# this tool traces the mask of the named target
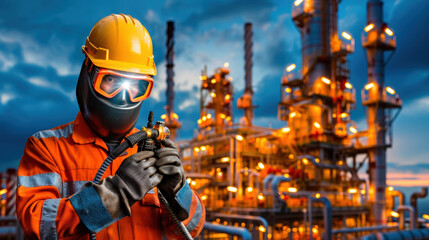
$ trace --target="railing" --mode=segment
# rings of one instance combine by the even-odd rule
[[[393,35],[389,35],[384,32],[379,33],[379,32],[374,29],[368,32],[363,31],[361,39],[363,47],[369,47],[382,46],[393,49],[396,48],[396,35],[392,34]]]

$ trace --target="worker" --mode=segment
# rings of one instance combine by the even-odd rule
[[[96,239],[169,239],[183,239],[158,197],[158,188],[163,193],[174,211],[193,237],[197,236],[201,231],[205,221],[205,209],[200,198],[188,185],[178,152],[171,140],[162,140],[163,147],[158,150],[137,152],[137,146],[128,149],[107,168],[99,184],[91,183],[102,163],[111,151],[128,136],[138,131],[135,127],[143,101],[149,97],[154,84],[152,76],[156,75],[151,38],[147,30],[137,19],[121,14],[113,14],[102,19],[94,25],[82,49],[85,56],[77,84],[76,93],[80,110],[74,121],[52,129],[38,132],[28,139],[18,170],[17,215],[26,236],[30,239],[88,239],[90,233],[95,233]]]

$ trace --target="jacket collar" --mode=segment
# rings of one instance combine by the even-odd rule
[[[108,150],[108,148],[104,141],[95,133],[93,131],[88,125],[82,115],[80,111],[79,111],[73,123],[73,129],[72,138],[75,143],[80,144],[85,144],[94,143],[99,146],[105,149],[106,150]],[[126,137],[138,131],[138,129],[134,128],[126,135]]]

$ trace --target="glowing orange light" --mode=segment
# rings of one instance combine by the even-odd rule
[[[226,163],[224,162],[229,162],[230,160],[230,158],[228,157],[223,157],[222,159],[221,157],[221,162]]]
[[[290,119],[291,118],[293,118],[298,114],[296,112],[293,112],[289,114]]]
[[[261,232],[266,232],[265,226],[264,228],[262,225],[260,225],[258,230]]]
[[[211,119],[212,115],[210,113],[207,115],[207,119]]]
[[[197,147],[195,147],[194,150],[195,152],[199,152],[201,150]]]
[[[320,159],[319,158],[315,158],[315,162],[320,163]]]
[[[318,122],[315,122],[313,123],[314,127],[319,128],[317,129],[321,128],[321,126]]]
[[[320,198],[321,194],[320,196],[320,193],[316,193],[315,196],[316,198]]]
[[[368,32],[374,28],[374,23],[373,25],[372,23],[368,25],[364,28],[365,32]]]
[[[340,116],[341,118],[345,118],[348,117],[348,113],[341,113]]]
[[[180,117],[175,113],[173,113],[173,117],[174,119],[178,119]]]
[[[296,65],[294,64],[292,64],[290,65],[286,68],[287,73],[288,72],[290,72],[296,68]]]
[[[260,163],[259,161],[258,166],[260,169],[264,169],[265,167],[263,163],[261,161]]]
[[[289,159],[293,159],[294,158],[294,154],[290,153],[292,154],[289,154],[288,158],[289,156]]]
[[[425,220],[429,220],[429,215],[427,214],[423,214],[422,218],[427,219]]]
[[[258,194],[258,198],[257,196],[258,200],[263,201],[265,198],[263,194],[262,193]]]
[[[367,84],[366,84],[364,88],[366,89],[364,90],[368,90],[375,86],[376,85],[372,82]]]
[[[204,115],[202,118],[202,121],[206,121],[207,119],[206,115],[205,117]]]
[[[253,188],[252,187],[248,187],[247,190],[247,192],[252,192],[253,190]]]
[[[284,127],[286,128],[282,128],[282,132],[285,133],[286,133],[290,132],[290,128],[288,127]]]
[[[285,89],[286,94],[287,93],[291,93],[292,91],[292,89],[288,87],[288,88]]]
[[[230,100],[231,97],[228,93],[225,97],[226,102],[227,101]]]
[[[205,146],[201,146],[200,150],[201,148],[201,151],[206,151],[206,147]]]
[[[7,193],[7,189],[3,189],[1,190],[0,191],[0,195],[2,195],[6,193]]]
[[[222,113],[220,114],[220,118],[225,119],[226,117],[226,115]]]
[[[212,96],[210,97],[214,97],[212,98],[216,97],[216,93],[212,92],[210,95]]]
[[[346,88],[351,89],[353,88],[352,84],[351,84],[348,82],[346,82],[345,85]]]
[[[350,132],[351,132],[355,134],[358,132],[356,128],[352,126],[349,128]]]
[[[359,191],[355,188],[349,188],[348,191],[348,193],[353,194],[357,193]]]
[[[307,158],[303,158],[302,161],[304,165],[307,165],[309,161],[308,160]]]
[[[295,193],[298,191],[297,188],[293,187],[289,187],[288,190],[288,192]]]
[[[227,189],[229,192],[234,192],[234,193],[238,191],[236,187],[230,186],[228,186]]]
[[[392,186],[390,186],[386,189],[389,191],[393,191],[394,189],[394,187]]]
[[[331,82],[331,80],[325,77],[322,77],[321,79],[322,83],[323,81],[324,83],[329,85]]]
[[[295,7],[296,6],[300,5],[303,1],[304,0],[296,0],[294,3]]]
[[[386,91],[391,94],[394,95],[396,93],[394,89],[390,87],[386,87]]]
[[[238,141],[242,141],[244,139],[243,136],[239,135],[237,135],[236,138]]]
[[[393,34],[394,34],[392,30],[388,28],[384,28],[386,29],[384,30],[386,34],[390,35],[388,36],[393,36]]]
[[[396,211],[391,211],[391,213],[390,213],[392,217],[398,218],[400,216],[399,213],[395,212]]]
[[[208,196],[207,195],[203,195],[202,197],[201,195],[201,199],[204,201],[207,200]]]
[[[352,39],[352,37],[349,33],[345,32],[342,32],[342,35],[345,39],[350,40]]]
[[[164,115],[161,115],[161,119],[166,119],[167,118],[166,114],[162,114]]]

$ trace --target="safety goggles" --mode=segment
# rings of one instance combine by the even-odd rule
[[[132,102],[138,102],[146,99],[149,97],[153,87],[153,79],[148,75],[132,75],[102,68],[98,68],[99,71],[93,79],[93,86],[96,92],[107,98],[112,98],[116,96],[120,91],[126,90],[128,93]]]

